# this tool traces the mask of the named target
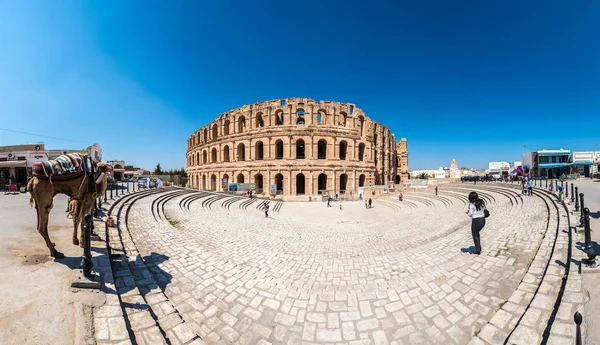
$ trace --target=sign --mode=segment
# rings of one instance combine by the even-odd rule
[[[274,194],[273,195],[277,194],[277,184],[270,184],[270,194]]]
[[[410,179],[405,182],[403,182],[403,187],[406,188],[427,188],[428,184],[428,180],[422,179]]]
[[[506,162],[489,162],[489,170],[509,170],[510,168],[510,163]]]
[[[228,191],[228,178],[223,178],[222,181],[222,190],[224,191]]]

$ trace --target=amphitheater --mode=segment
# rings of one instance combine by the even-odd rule
[[[353,104],[325,101],[317,102],[308,98],[287,98],[246,105],[220,115],[211,123],[203,127],[191,135],[187,142],[187,169],[190,187],[206,190],[219,191],[227,190],[229,183],[253,183],[256,193],[281,197],[290,200],[289,196],[302,196],[301,200],[308,200],[307,196],[327,195],[356,196],[360,187],[400,182],[408,178],[408,155],[406,139],[398,141],[388,128],[366,117],[362,110]]]
[[[189,188],[149,190],[127,194],[114,201],[107,213],[117,218],[117,227],[106,227],[110,261],[97,263],[105,269],[107,304],[94,312],[94,325],[121,325],[128,331],[116,336],[97,328],[97,344],[131,343],[136,344],[391,344],[572,344],[574,340],[573,314],[582,305],[581,278],[571,252],[575,247],[567,208],[550,192],[536,188],[533,196],[521,196],[518,186],[504,183],[470,185],[455,183],[442,186],[437,196],[430,190],[406,192],[402,202],[393,194],[376,198],[370,210],[360,201],[335,202],[333,208],[319,203],[271,201],[271,213],[267,219],[261,209],[266,199],[241,197]],[[469,219],[466,215],[468,192],[477,190],[492,213],[482,234],[483,254],[474,256]]]

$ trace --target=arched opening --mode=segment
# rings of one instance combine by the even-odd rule
[[[395,184],[400,184],[400,175],[396,175],[395,180]]]
[[[242,143],[241,142],[238,146],[237,151],[237,161],[245,161],[245,145]]]
[[[256,191],[256,193],[260,194],[263,193],[263,175],[259,173],[255,175],[254,180]]]
[[[213,191],[216,191],[217,185],[217,181],[216,176],[214,173],[211,177],[210,185],[210,189]]]
[[[228,174],[224,174],[223,176],[222,185],[223,192],[227,192],[228,190],[229,178]]]
[[[200,153],[198,152],[197,151],[196,156],[195,165],[200,165]]]
[[[264,146],[262,142],[263,141],[258,141],[255,145],[255,159],[258,160],[263,160],[264,158],[264,154],[263,152]]]
[[[365,144],[364,143],[360,143],[358,149],[358,155],[359,161],[363,161],[364,159],[365,148]]]
[[[359,187],[363,187],[365,184],[365,180],[366,178],[364,174],[361,174],[359,177]]]
[[[275,183],[277,187],[277,194],[283,194],[283,184],[284,180],[283,175],[279,173],[275,177]]]
[[[323,120],[322,115],[320,112],[318,114],[317,112],[316,121],[319,124],[321,124]]]
[[[347,119],[347,115],[345,113],[341,112],[338,116],[338,120],[337,125],[340,126],[345,127],[346,125]]]
[[[229,162],[230,160],[230,150],[228,145],[225,145],[223,149],[223,161],[225,162]]]
[[[199,176],[197,174],[193,180],[193,187],[199,189],[200,184],[199,180]]]
[[[264,121],[262,115],[262,113],[258,113],[257,115],[256,113],[256,118],[255,125],[256,123],[256,128],[260,128],[264,127]]]
[[[296,195],[301,195],[305,194],[305,176],[301,173],[300,173],[296,175]]]
[[[223,129],[224,135],[229,135],[230,133],[230,121],[228,118],[224,123],[224,127]]]
[[[283,125],[284,123],[284,115],[283,111],[277,111],[275,115],[275,124],[278,125]]]
[[[305,157],[305,144],[304,140],[300,139],[299,138],[296,142],[296,159],[304,159]]]
[[[205,144],[208,140],[208,130],[205,128],[203,131],[203,136],[204,142]]]
[[[215,148],[214,147],[211,151],[211,162],[215,163],[216,161],[217,163],[217,149]]]
[[[205,151],[207,150],[203,151],[203,164],[207,164],[208,160],[207,159],[207,151]]]
[[[245,118],[244,116],[240,116],[238,120],[238,133],[243,133],[245,126],[246,128],[246,123]]]
[[[318,141],[318,159],[326,159],[327,157],[327,144],[326,140],[322,139]]]
[[[206,187],[206,175],[202,175],[202,189],[204,190],[208,189]]]
[[[346,160],[347,150],[347,142],[345,141],[341,141],[339,147],[339,156],[340,160]]]
[[[237,183],[244,183],[244,175],[241,173],[237,175]]]
[[[305,120],[304,117],[305,113],[303,109],[298,109],[297,113],[297,117],[296,124],[299,125],[303,125],[305,124]]]
[[[284,152],[283,147],[283,141],[281,140],[277,140],[275,143],[275,147],[276,155],[275,159],[283,159]]]
[[[321,173],[318,177],[318,194],[323,194],[327,189],[327,175],[323,173]]]
[[[340,177],[339,193],[342,194],[346,193],[347,183],[348,178],[347,174],[341,174]]]
[[[216,140],[218,136],[218,129],[217,124],[213,124],[212,129],[212,140]]]

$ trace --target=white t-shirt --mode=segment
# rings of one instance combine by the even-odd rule
[[[468,212],[468,216],[472,217],[473,218],[481,218],[485,217],[484,212],[485,206],[483,207],[479,210],[477,210],[475,205],[472,203],[470,203],[469,206]]]

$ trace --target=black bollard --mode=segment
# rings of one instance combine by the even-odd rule
[[[581,326],[583,318],[581,314],[578,312],[577,311],[574,315],[574,320],[576,324],[576,345],[582,345],[581,329],[580,325]]]
[[[575,196],[576,194],[574,192],[574,186],[572,182],[571,184],[571,202],[574,202]]]
[[[91,253],[91,227],[93,226],[92,222],[92,218],[91,214],[86,214],[84,218],[83,231],[83,243],[84,241],[82,260],[80,266],[84,274],[87,278],[91,278],[91,272],[93,268],[93,265]]]
[[[127,182],[127,193],[131,192],[129,190],[129,182]]]
[[[577,197],[578,193],[578,187],[575,187],[575,210],[576,212],[579,211],[579,198]]]
[[[590,212],[589,208],[583,208],[582,213],[584,216],[584,225],[585,245],[587,249],[591,245],[591,241],[590,226],[589,221],[590,215],[589,217]]]
[[[116,187],[115,196],[118,197],[119,195],[119,186],[118,182],[115,182]]]
[[[107,198],[108,188],[105,189],[104,200],[104,204],[108,204]]]
[[[545,188],[549,187],[548,186],[548,179],[546,179],[545,182]]]
[[[580,198],[580,211],[581,209],[580,218],[580,222],[579,226],[583,227],[584,225],[584,215],[583,211],[585,207],[584,204],[584,193],[581,193],[579,194]]]
[[[565,182],[565,196],[568,200],[569,194],[568,182]]]
[[[115,185],[111,184],[110,191],[110,197],[112,201],[113,198],[113,190],[114,186]]]

